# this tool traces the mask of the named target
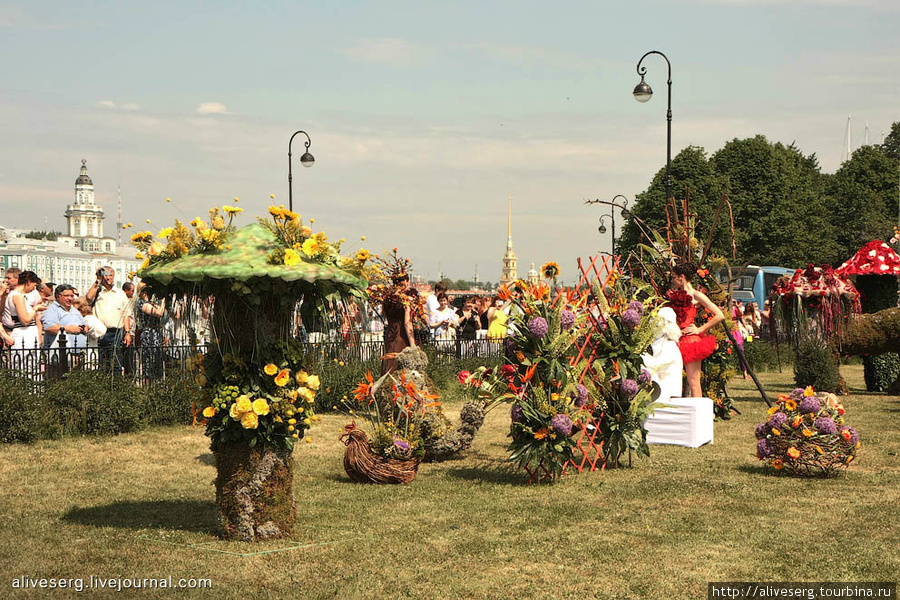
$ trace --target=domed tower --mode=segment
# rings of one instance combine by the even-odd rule
[[[502,261],[503,265],[499,284],[503,285],[514,281],[518,279],[517,266],[517,258],[513,249],[513,244],[511,232],[511,194],[508,194],[508,234],[507,249]]]
[[[531,267],[527,275],[527,282],[532,285],[536,284],[540,282],[540,276],[535,266],[535,262],[531,262]]]
[[[103,208],[95,203],[93,182],[88,174],[85,159],[83,159],[81,169],[75,183],[75,203],[68,205],[64,214],[67,222],[67,229],[65,238],[72,240],[71,244],[82,250],[89,252],[115,252],[114,240],[104,237],[103,222],[105,218]]]

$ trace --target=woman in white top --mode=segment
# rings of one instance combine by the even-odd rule
[[[6,301],[12,321],[12,330],[10,334],[14,341],[13,348],[33,349],[37,347],[40,334],[37,324],[37,319],[42,311],[48,307],[41,299],[40,294],[31,294],[42,281],[35,273],[30,271],[24,271],[18,275],[18,285],[8,296]]]
[[[455,338],[456,329],[459,325],[459,321],[455,310],[449,306],[449,299],[446,294],[442,293],[438,295],[439,309],[431,313],[429,325],[433,332],[435,339],[451,339]]]

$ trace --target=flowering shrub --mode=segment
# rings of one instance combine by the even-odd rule
[[[386,374],[376,381],[368,370],[365,379],[359,382],[353,393],[353,399],[342,400],[345,409],[352,415],[365,417],[373,431],[368,440],[372,451],[382,457],[403,460],[425,457],[425,451],[422,429],[422,423],[429,408],[438,407],[437,395],[427,393],[421,390],[401,370],[399,378],[392,373]]]
[[[659,386],[651,381],[649,373],[644,369],[640,354],[647,350],[656,332],[655,310],[647,309],[655,300],[648,284],[632,281],[627,284],[614,275],[605,288],[596,283],[592,292],[592,298],[596,304],[596,326],[592,332],[596,358],[593,364],[597,401],[592,408],[595,416],[600,419],[600,435],[604,442],[603,449],[605,462],[611,466],[619,466],[621,457],[627,452],[634,451],[639,457],[649,455],[644,422],[657,406],[654,401],[659,395]]]
[[[833,393],[815,393],[812,387],[794,389],[789,395],[780,395],[777,404],[768,410],[768,420],[755,428],[757,457],[776,470],[807,476],[833,476],[838,468],[847,466],[853,460],[860,445],[858,432],[844,423],[844,409]]]
[[[207,434],[211,439],[214,448],[223,443],[234,442],[245,442],[252,448],[260,442],[279,449],[291,450],[294,444],[318,418],[315,413],[315,399],[320,387],[319,377],[306,371],[303,366],[303,350],[299,343],[285,340],[264,348],[266,355],[261,368],[226,353],[221,359],[214,352],[205,357],[197,352],[188,365],[196,370],[198,383],[206,386],[207,405],[202,412]]]
[[[573,367],[574,344],[585,315],[577,316],[571,308],[584,308],[584,298],[572,296],[567,299],[571,307],[566,307],[563,296],[551,300],[549,287],[541,282],[530,286],[516,281],[511,290],[503,289],[500,295],[514,304],[510,313],[510,330],[516,333],[506,343],[507,363],[497,368],[480,367],[473,372],[464,371],[459,374],[460,382],[471,396],[483,398],[487,411],[503,402],[511,403],[510,460],[533,475],[531,480],[544,479],[553,481],[561,475],[565,466],[573,457],[575,442],[572,433],[591,415],[583,409],[589,391],[575,379],[575,374],[581,372],[584,365]]]

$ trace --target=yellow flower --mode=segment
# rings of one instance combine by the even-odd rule
[[[286,369],[282,369],[275,378],[274,382],[278,387],[283,387],[287,384],[290,379],[290,372]]]
[[[212,223],[213,228],[220,230],[225,227],[225,223],[224,218],[220,215],[218,215],[213,218]]]
[[[275,197],[275,195],[274,194],[270,194],[270,199],[274,199]]]
[[[194,226],[199,232],[207,228],[205,221],[200,217],[196,217],[190,224]]]
[[[778,406],[772,406],[767,410],[767,414],[770,416],[777,412],[779,408]]]
[[[153,241],[150,245],[148,249],[148,254],[151,256],[158,256],[162,252],[164,248],[162,244],[157,241]]]
[[[775,435],[777,436],[781,436],[781,432],[780,430],[776,428],[772,428],[771,432]]]
[[[776,459],[772,461],[772,466],[777,470],[779,470],[783,468],[783,463],[782,459]]]
[[[298,385],[304,385],[308,380],[308,374],[305,370],[301,370],[296,373],[295,378]]]
[[[821,455],[825,453],[824,452],[821,447],[817,445],[815,448],[816,452]]]
[[[236,402],[231,405],[229,412],[229,416],[236,421],[240,421],[245,411],[240,410]]]
[[[313,403],[315,396],[315,391],[309,388],[304,387],[298,390],[299,395],[303,397],[308,403]]]
[[[278,218],[283,216],[283,210],[273,205],[272,205],[268,207],[268,212],[274,217]]]
[[[312,441],[311,437],[307,436],[305,439],[305,443],[310,444]]]
[[[243,209],[239,207],[225,206],[222,207],[223,212],[229,215],[234,215],[243,212]]]
[[[318,390],[320,386],[320,381],[319,376],[315,375],[309,375],[307,378],[306,385],[309,389],[314,390]]]
[[[291,425],[295,425],[296,423],[296,419],[292,418],[287,422]]]
[[[301,262],[301,256],[293,249],[289,248],[285,250],[284,257],[284,264],[287,266],[293,266]]]
[[[550,261],[542,266],[541,271],[544,277],[550,279],[557,277],[560,273],[560,269],[559,265],[555,262]]]
[[[311,257],[315,257],[321,250],[319,242],[313,237],[306,239],[302,244],[301,249],[304,254]]]
[[[360,239],[362,240],[360,241],[366,241],[366,236],[364,235],[362,235]]]
[[[248,429],[256,429],[258,426],[258,418],[256,414],[252,412],[247,412],[242,416],[241,420],[241,424],[243,428]]]
[[[804,397],[810,397],[815,395],[815,393],[812,387],[813,386],[807,386],[804,391],[803,393]]]
[[[797,406],[797,402],[792,399],[788,399],[785,403],[785,409],[789,411],[791,411],[796,410]]]
[[[158,239],[166,239],[174,232],[174,228],[170,227],[166,227],[166,228],[161,229],[157,235]]]
[[[166,200],[167,203],[170,203],[171,202],[171,198],[169,197],[167,197]]]
[[[149,257],[147,259],[146,257],[140,266],[139,269],[140,270],[147,268],[149,265]]]
[[[242,395],[237,398],[235,403],[241,413],[246,412],[252,411],[252,402],[248,395]]]
[[[815,435],[815,431],[808,429],[804,427],[802,434],[806,437],[811,437]]]
[[[371,256],[370,252],[365,249],[361,249],[356,253],[355,257],[358,262],[364,262],[368,260]]]
[[[263,398],[259,398],[254,400],[252,404],[252,409],[254,413],[260,416],[264,416],[269,414],[270,408],[268,402]]]
[[[145,257],[139,252],[135,254],[135,259],[137,260],[141,260]]]
[[[216,413],[217,412],[215,408],[211,406],[204,408],[202,415],[206,418],[212,418]]]
[[[272,363],[268,363],[270,364],[265,365],[264,370],[265,374],[270,376],[274,376],[278,371],[278,367]]]

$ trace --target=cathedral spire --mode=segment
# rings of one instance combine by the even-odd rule
[[[511,193],[508,193],[508,238],[507,247],[510,251],[513,247],[512,237],[511,230]]]
[[[511,230],[511,193],[508,193],[508,232],[507,249],[502,261],[502,269],[500,281],[501,285],[514,281],[518,278],[517,269],[517,259],[514,251]]]

